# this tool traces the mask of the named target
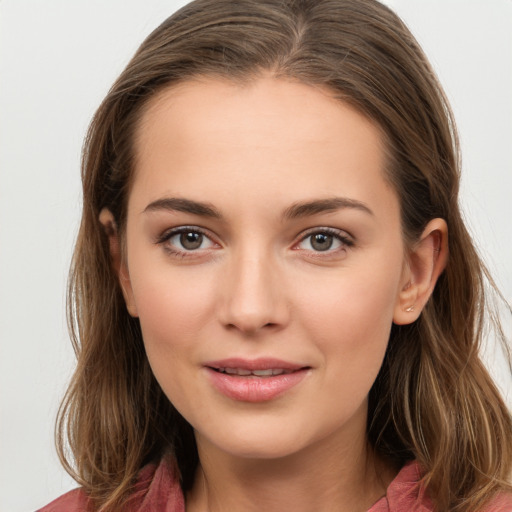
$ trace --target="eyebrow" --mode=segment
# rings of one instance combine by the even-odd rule
[[[360,201],[348,198],[340,197],[332,197],[334,198],[321,199],[295,203],[288,207],[284,212],[282,216],[283,220],[289,220],[311,216],[323,213],[332,212],[342,209],[349,208],[359,210],[371,215],[374,215],[371,209],[364,203]],[[210,203],[201,202],[183,198],[161,198],[150,203],[143,211],[143,213],[162,210],[169,211],[177,211],[210,218],[219,219],[223,218],[222,214]]]
[[[347,208],[359,210],[373,216],[374,214],[370,208],[364,203],[360,201],[348,198],[340,197],[331,198],[295,203],[286,209],[283,215],[283,219],[293,219],[306,217],[329,212],[333,212],[338,210]]]
[[[177,211],[207,217],[218,219],[222,218],[221,214],[213,205],[183,198],[161,198],[147,205],[143,212],[143,213],[160,210],[173,211]]]

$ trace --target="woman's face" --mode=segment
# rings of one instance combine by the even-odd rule
[[[382,138],[376,126],[347,105],[335,100],[324,90],[293,82],[264,77],[245,86],[212,79],[184,83],[160,93],[149,105],[138,128],[136,170],[128,206],[126,250],[121,276],[129,312],[139,317],[148,357],[155,376],[169,399],[194,428],[201,447],[209,445],[235,456],[265,458],[285,456],[323,441],[348,442],[365,431],[368,393],[380,368],[402,288],[407,287],[398,199],[384,178],[385,159]]]

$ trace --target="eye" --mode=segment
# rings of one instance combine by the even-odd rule
[[[180,249],[191,250],[189,251],[200,249],[204,245],[208,246],[209,241],[202,233],[191,231],[187,231],[175,235],[169,238],[169,243],[176,246],[181,246]]]
[[[343,232],[329,228],[322,228],[308,233],[304,236],[296,247],[302,250],[306,250],[316,252],[333,252],[344,247],[349,247],[353,245],[353,241],[347,236],[343,234]]]
[[[184,227],[175,228],[166,232],[159,238],[157,242],[165,245],[166,248],[172,252],[177,253],[183,253],[190,252],[212,248],[216,245],[203,231],[196,227]]]

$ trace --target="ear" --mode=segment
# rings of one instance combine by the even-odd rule
[[[409,324],[417,320],[434,289],[437,280],[445,268],[448,260],[448,229],[445,220],[437,217],[428,223],[419,240],[409,252],[408,259],[403,271],[400,290],[395,307],[393,320],[395,324],[402,325]]]
[[[107,208],[103,208],[99,216],[99,220],[109,240],[109,249],[113,268],[117,275],[129,314],[133,317],[138,317],[136,308],[130,279],[127,265],[121,248],[121,244],[118,234],[118,229],[113,215]]]

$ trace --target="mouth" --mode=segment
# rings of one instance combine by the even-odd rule
[[[250,370],[242,368],[237,368],[223,367],[219,368],[209,367],[213,370],[217,372],[233,376],[250,377],[258,377],[262,378],[288,374],[292,373],[297,370],[289,370],[280,368],[276,368],[257,370]]]
[[[204,367],[207,372],[210,381],[216,391],[233,400],[245,402],[268,402],[286,393],[303,381],[310,372],[311,367],[273,359],[244,360],[240,359],[230,359],[221,361],[205,363]]]

